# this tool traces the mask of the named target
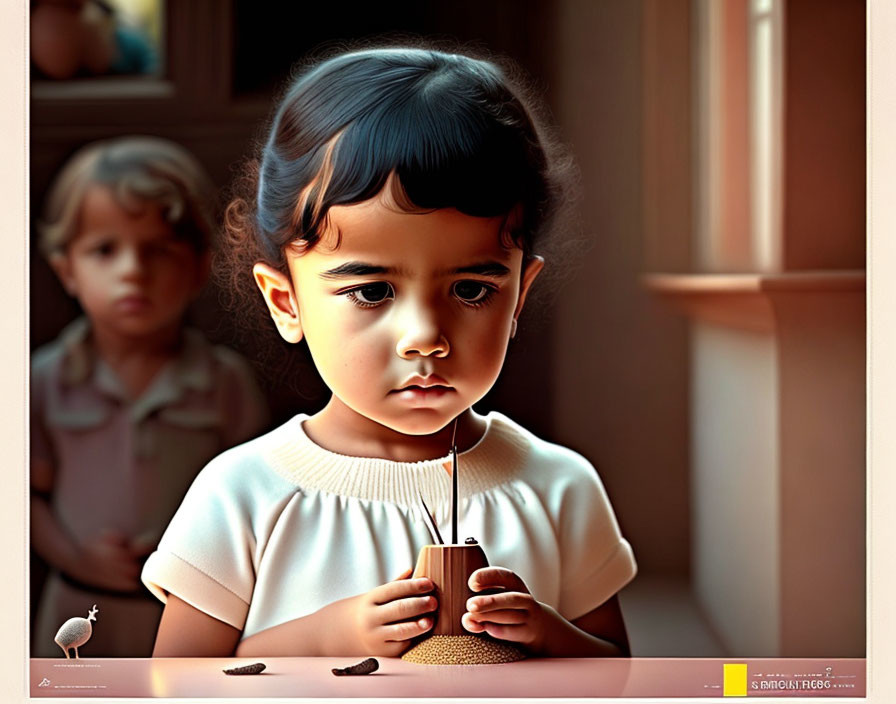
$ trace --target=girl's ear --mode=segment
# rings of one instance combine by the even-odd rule
[[[75,280],[72,272],[71,261],[67,253],[61,252],[55,252],[49,256],[48,262],[50,266],[55,273],[68,294],[73,297],[77,297],[77,289]]]
[[[287,275],[266,264],[259,262],[253,266],[253,275],[268,307],[271,316],[281,335],[287,342],[294,343],[301,341],[303,334],[298,307],[291,280]]]
[[[543,257],[536,255],[532,255],[524,261],[519,295],[516,307],[513,316],[514,321],[516,321],[522,310],[528,293],[535,279],[542,270],[545,263]]]

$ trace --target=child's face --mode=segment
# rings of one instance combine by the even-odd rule
[[[292,287],[288,301],[297,310],[298,337],[304,334],[319,373],[334,395],[333,401],[368,419],[404,434],[425,435],[439,430],[485,395],[495,382],[503,363],[514,317],[520,312],[526,291],[543,263],[534,258],[524,272],[522,250],[501,243],[502,218],[472,218],[450,208],[423,214],[401,212],[376,198],[364,203],[330,208],[328,232],[310,252],[287,255]]]
[[[64,254],[57,255],[51,263],[69,293],[77,298],[95,327],[108,333],[129,337],[145,337],[171,330],[180,324],[186,307],[198,292],[203,282],[204,260],[189,243],[178,239],[156,203],[148,203],[136,213],[131,213],[117,203],[111,189],[95,183],[87,190],[81,210],[78,231]]]

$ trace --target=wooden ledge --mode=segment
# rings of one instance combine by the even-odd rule
[[[841,271],[808,271],[767,274],[748,273],[740,274],[673,274],[655,273],[644,275],[643,280],[648,290],[661,294],[714,293],[745,293],[771,291],[811,291],[864,290],[866,281],[865,270],[843,270]]]
[[[31,98],[38,103],[52,103],[88,101],[112,101],[173,99],[175,95],[175,85],[167,79],[149,75],[143,76],[103,76],[92,78],[65,80],[61,81],[35,80],[30,86]]]
[[[677,274],[653,273],[642,276],[642,281],[647,290],[666,300],[687,316],[701,321],[765,333],[774,331],[773,299],[792,294],[847,293],[865,294],[866,275],[864,270],[843,270],[838,271],[808,271],[767,274],[750,273],[738,274]]]

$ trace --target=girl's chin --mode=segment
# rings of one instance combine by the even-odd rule
[[[397,433],[410,436],[427,436],[435,434],[445,429],[458,415],[463,413],[464,409],[452,411],[427,409],[415,409],[414,411],[397,416],[381,417],[367,417],[377,423]]]
[[[438,419],[432,419],[425,421],[416,420],[412,422],[405,421],[379,422],[387,427],[396,432],[405,435],[422,437],[435,434],[444,429],[454,418],[442,417]]]
[[[329,416],[328,409],[334,411],[332,421],[338,415],[359,433],[371,432],[378,433],[370,428],[364,428],[368,422],[398,434],[414,437],[423,437],[433,435],[443,430],[470,409],[470,405],[464,405],[459,397],[454,399],[455,403],[439,403],[426,406],[409,406],[405,404],[396,405],[354,404],[350,405],[334,394],[324,413]],[[344,416],[347,411],[349,416]],[[353,420],[347,421],[352,416]]]

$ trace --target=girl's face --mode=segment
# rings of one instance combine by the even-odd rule
[[[471,217],[449,208],[423,214],[401,212],[378,197],[358,205],[332,207],[327,232],[310,252],[287,254],[291,282],[277,294],[261,280],[276,271],[258,264],[255,273],[283,336],[292,342],[304,335],[319,373],[333,393],[331,405],[404,434],[425,435],[439,431],[488,392],[502,367],[514,318],[520,313],[526,292],[543,264],[536,257],[524,268],[522,250],[501,244],[502,218]]]
[[[103,332],[124,337],[148,337],[170,331],[180,324],[186,307],[199,291],[204,279],[204,260],[188,242],[178,239],[156,203],[148,203],[134,214],[118,204],[111,189],[95,183],[87,190],[81,210],[78,231],[65,253],[55,257],[51,263],[69,293],[77,298],[94,326]]]

